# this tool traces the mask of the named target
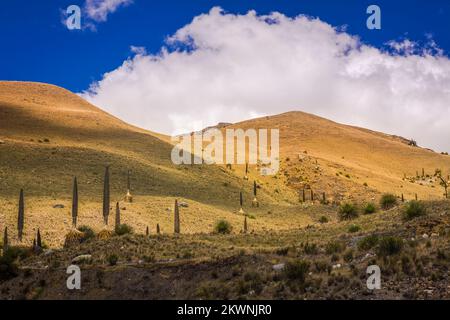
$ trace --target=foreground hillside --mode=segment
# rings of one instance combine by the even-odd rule
[[[45,250],[37,255],[28,248],[16,251],[19,257],[6,279],[0,280],[0,297],[6,299],[355,299],[450,299],[450,280],[448,272],[450,265],[450,207],[448,201],[429,202],[425,207],[426,215],[406,221],[404,217],[405,205],[363,216],[347,222],[327,223],[301,230],[234,235],[202,234],[175,236],[171,235],[149,236],[131,234],[100,240],[94,238],[82,244],[60,250]],[[74,263],[80,266],[82,278],[81,290],[69,291],[66,286],[66,267]],[[381,268],[381,290],[368,290],[366,268],[375,264]],[[360,229],[356,232],[352,228],[356,224]],[[74,261],[82,255],[83,260]]]

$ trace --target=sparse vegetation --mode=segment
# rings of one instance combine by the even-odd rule
[[[349,220],[354,219],[358,217],[358,214],[356,206],[352,203],[351,203],[348,202],[341,205],[338,212],[340,220]]]
[[[111,266],[115,266],[117,263],[119,259],[117,255],[116,254],[112,254],[108,256],[107,260],[109,265]]]
[[[349,226],[348,231],[350,233],[355,233],[360,231],[361,229],[361,227],[357,225],[353,224]]]
[[[132,234],[133,232],[133,228],[130,226],[126,224],[121,224],[117,226],[116,225],[115,231],[116,235],[120,236],[128,234]]]
[[[403,240],[399,238],[395,237],[384,237],[380,239],[379,238],[378,249],[378,254],[382,256],[387,256],[394,255],[400,253],[403,247]]]
[[[319,220],[320,223],[324,224],[329,222],[329,219],[325,216],[321,216]]]
[[[221,234],[230,234],[232,231],[232,227],[230,223],[227,221],[225,220],[221,220],[217,222],[214,229],[215,232]]]
[[[310,263],[306,261],[302,260],[293,260],[295,261],[290,261],[286,263],[285,270],[285,274],[287,278],[287,279],[300,282],[300,283],[304,283],[307,275],[310,268]]]
[[[376,212],[376,208],[375,204],[370,202],[371,203],[367,203],[364,208],[364,214],[372,214]]]
[[[388,210],[392,208],[397,205],[397,199],[395,195],[388,193],[384,194],[383,194],[380,200],[380,205],[383,210]]]
[[[365,237],[358,242],[358,249],[363,250],[369,250],[373,248],[378,245],[379,239],[380,238],[376,235],[370,235]]]
[[[406,205],[404,209],[403,216],[405,220],[411,220],[418,217],[423,216],[426,214],[426,209],[423,203],[422,202],[413,200],[414,201],[411,201],[407,204]]]
[[[87,226],[83,225],[83,226],[78,227],[78,231],[82,232],[83,234],[83,241],[86,241],[92,239],[96,237],[96,235],[92,228],[91,228]]]

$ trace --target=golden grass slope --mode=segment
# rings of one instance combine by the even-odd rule
[[[182,209],[182,230],[186,233],[211,232],[216,221],[221,218],[225,218],[233,223],[235,232],[240,232],[244,218],[235,214],[239,207],[239,192],[243,190],[245,206],[251,207],[253,180],[245,181],[240,174],[239,169],[228,170],[218,166],[176,166],[172,164],[170,156],[173,145],[169,143],[169,137],[146,131],[129,125],[91,105],[76,95],[56,86],[38,83],[0,82],[0,230],[8,225],[13,243],[16,236],[17,198],[21,187],[25,192],[25,240],[31,243],[37,228],[41,229],[47,243],[61,246],[64,235],[70,228],[70,212],[73,176],[77,177],[79,185],[80,209],[79,225],[86,224],[99,230],[103,227],[101,222],[103,178],[105,165],[111,165],[111,206],[115,208],[115,201],[122,201],[126,193],[126,177],[128,169],[132,171],[131,185],[135,203],[124,205],[123,219],[142,234],[147,226],[154,230],[158,222],[165,233],[172,232],[171,219],[173,219],[171,211],[175,198],[182,198],[190,207]],[[258,209],[251,210],[251,214],[259,216],[258,222],[252,223],[252,229],[261,230],[268,228],[288,228],[292,226],[282,215],[277,215],[281,219],[274,224],[272,212],[291,212],[291,204],[295,199],[281,183],[278,188],[283,189],[287,192],[273,193],[274,186],[259,189],[259,199],[263,206]],[[311,221],[300,215],[297,220],[299,228]],[[252,171],[250,177],[258,179],[257,173]],[[58,204],[64,205],[63,209],[52,208]],[[267,223],[263,218],[270,215]]]
[[[231,128],[280,128],[280,150],[283,170],[281,174],[287,177],[287,183],[297,188],[302,188],[306,183],[318,192],[326,191],[330,195],[341,200],[346,198],[363,197],[370,198],[381,192],[391,192],[400,196],[403,192],[405,197],[410,199],[414,198],[417,192],[419,199],[439,199],[443,197],[443,191],[434,175],[436,169],[440,169],[446,178],[450,173],[450,157],[423,148],[410,146],[403,140],[398,137],[365,129],[340,124],[309,114],[301,112],[291,112],[283,114],[251,120],[233,125]],[[417,171],[422,176],[422,167],[430,177],[419,178],[413,183],[407,180],[416,176]],[[417,131],[419,136],[421,130],[419,127]]]

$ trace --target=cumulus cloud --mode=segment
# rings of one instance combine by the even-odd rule
[[[115,12],[119,7],[124,6],[131,4],[134,0],[86,0],[85,7],[84,5],[84,10],[90,19],[97,22],[103,22],[107,21],[108,15]]]
[[[450,150],[450,124],[450,61],[430,38],[429,45],[421,46],[410,40],[391,42],[383,50],[362,43],[359,38],[317,19],[301,15],[293,18],[277,13],[258,15],[253,11],[243,15],[227,14],[219,8],[213,8],[209,13],[201,15],[169,37],[160,52],[151,54],[140,48],[134,47],[132,56],[116,69],[106,74],[81,95],[87,100],[126,121],[144,128],[168,134],[184,133],[222,122],[235,122],[258,116],[300,110],[316,114],[337,121],[416,139],[422,145],[442,150]]]

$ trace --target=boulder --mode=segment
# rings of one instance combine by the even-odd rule
[[[79,256],[78,256],[73,259],[72,258],[72,263],[74,264],[91,263],[92,261],[92,255],[81,255]]]
[[[286,264],[283,263],[279,264],[273,265],[273,267],[272,267],[274,271],[280,271],[284,270],[285,266],[285,265]]]

